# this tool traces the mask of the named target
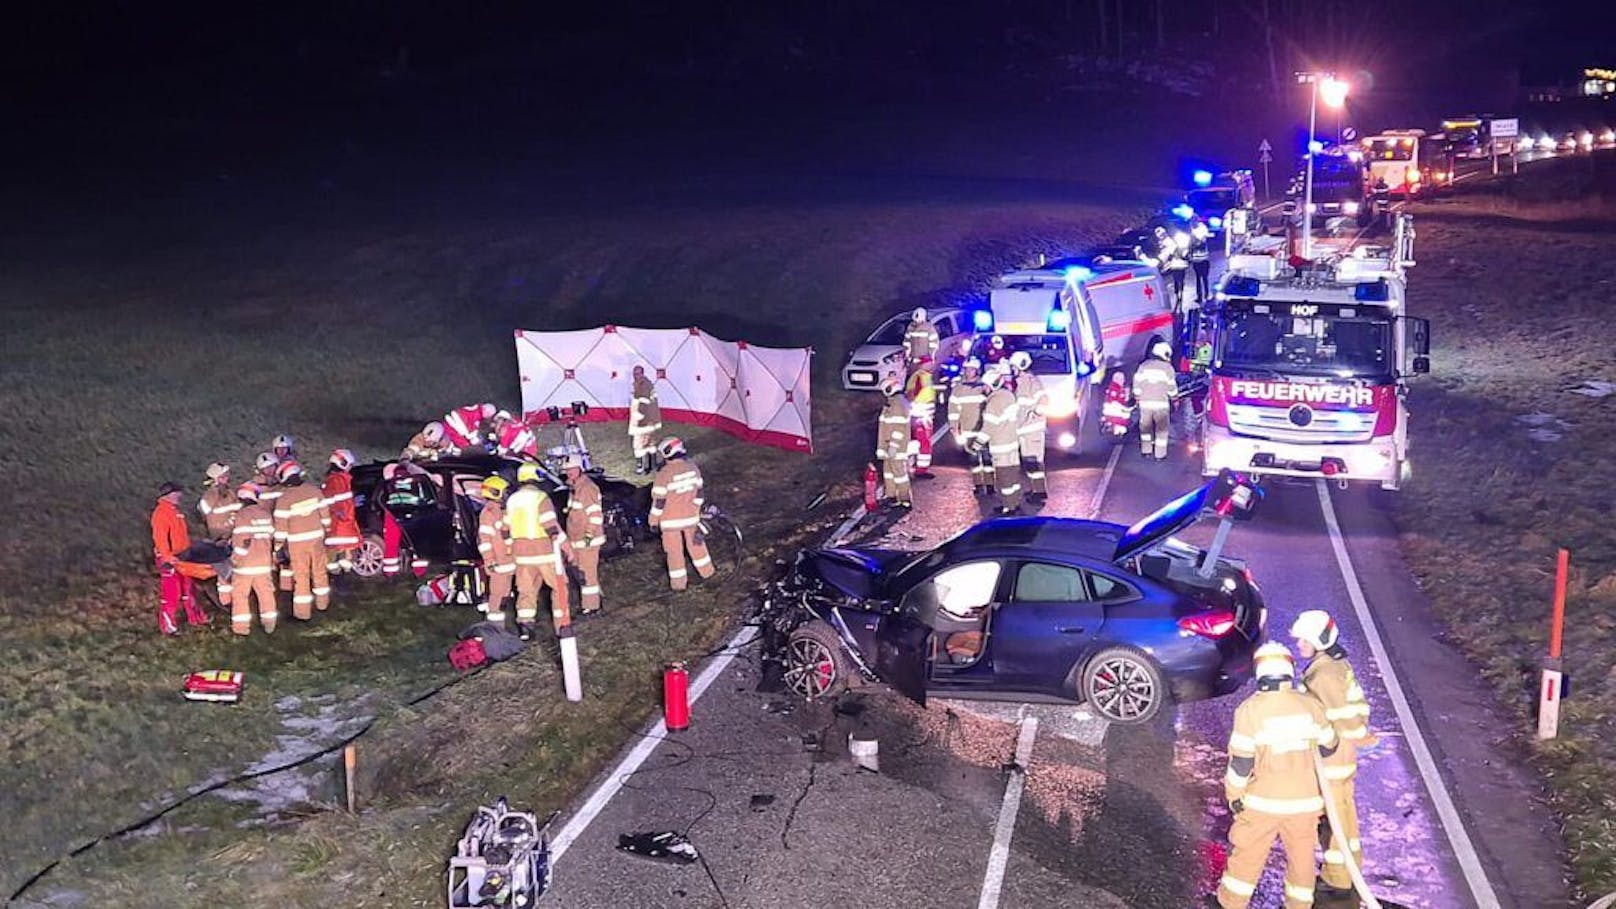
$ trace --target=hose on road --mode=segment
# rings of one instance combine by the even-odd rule
[[[1344,861],[1355,888],[1365,909],[1382,909],[1381,905],[1369,888],[1346,837],[1343,832],[1343,826],[1336,810],[1335,800],[1330,795],[1330,783],[1326,776],[1324,761],[1314,748],[1312,752],[1315,771],[1324,799],[1324,805],[1332,836],[1332,842],[1340,845]]]

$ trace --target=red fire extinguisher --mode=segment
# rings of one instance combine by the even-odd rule
[[[873,463],[868,463],[864,475],[864,507],[867,512],[872,512],[876,510],[879,504],[878,499],[878,481],[879,477],[876,467]]]
[[[689,727],[688,674],[684,662],[671,662],[664,667],[664,710],[665,726],[668,731],[683,731]]]

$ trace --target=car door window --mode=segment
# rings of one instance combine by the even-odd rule
[[[940,339],[946,339],[957,333],[957,329],[952,318],[948,316],[943,316],[935,321],[934,325],[938,334]]]
[[[911,615],[934,626],[937,621],[972,617],[992,603],[1001,571],[1001,564],[997,561],[976,561],[946,568],[919,584],[906,595],[904,605]]]
[[[1028,562],[1020,566],[1017,575],[1014,598],[1015,602],[1042,603],[1064,603],[1089,601],[1090,597],[1084,583],[1082,571],[1067,566],[1036,562]]]
[[[1100,602],[1116,603],[1134,599],[1140,595],[1131,585],[1117,579],[1095,572],[1087,572],[1094,599]]]

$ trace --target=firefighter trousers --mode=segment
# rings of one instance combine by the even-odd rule
[[[330,585],[324,543],[318,540],[289,543],[287,547],[293,579],[293,616],[301,621],[311,618],[313,609],[324,611],[329,607]]]
[[[1313,905],[1315,876],[1314,851],[1318,841],[1317,827],[1318,815],[1310,812],[1284,815],[1264,813],[1248,808],[1236,814],[1230,830],[1230,852],[1217,894],[1219,905],[1225,909],[1245,909],[1251,901],[1275,839],[1279,838],[1285,853],[1284,909],[1309,909]]]
[[[525,625],[536,622],[541,589],[548,587],[550,591],[551,613],[554,626],[557,630],[570,624],[570,614],[566,574],[559,550],[550,549],[542,554],[517,554],[516,559],[515,582],[517,592],[516,611],[518,624]]]
[[[634,458],[641,458],[650,457],[656,454],[656,447],[653,439],[655,432],[640,433],[631,431],[629,434]]]
[[[574,547],[574,563],[579,575],[579,588],[582,613],[588,614],[600,610],[602,594],[599,575],[599,566],[602,547],[585,545]]]
[[[1028,491],[1034,494],[1043,495],[1047,493],[1045,466],[1047,435],[1043,430],[1020,433],[1018,438],[1021,461],[1028,483]]]
[[[978,491],[991,491],[994,487],[994,469],[986,443],[984,440],[978,444],[974,443],[966,445],[965,450],[974,489]]]
[[[1330,780],[1330,794],[1336,814],[1341,824],[1343,837],[1355,863],[1362,868],[1362,850],[1355,801],[1355,779],[1349,778],[1345,780]],[[1346,856],[1339,844],[1334,842],[1328,823],[1320,824],[1320,839],[1323,850],[1323,863],[1320,876],[1331,887],[1344,890],[1353,888],[1353,884],[1345,863]]]
[[[263,630],[267,633],[273,633],[278,620],[275,584],[271,576],[272,568],[267,565],[260,568],[237,568],[234,574],[234,589],[231,607],[231,631],[240,636],[250,635],[254,605]]]
[[[691,566],[702,579],[712,577],[715,571],[705,540],[705,535],[700,525],[696,525],[675,529],[661,528],[662,542],[665,551],[670,585],[673,590],[685,590],[688,585],[688,574],[685,557],[688,550]]]
[[[896,456],[889,455],[881,459],[883,484],[884,493],[888,499],[894,502],[909,503],[913,502],[911,481],[907,457],[901,454]]]
[[[488,567],[488,578],[486,606],[486,619],[495,622],[504,622],[506,618],[505,607],[513,588],[516,566],[514,562],[495,564]]]
[[[1141,453],[1159,460],[1165,459],[1168,452],[1171,410],[1169,406],[1164,404],[1159,406],[1141,404],[1139,410],[1139,429]]]

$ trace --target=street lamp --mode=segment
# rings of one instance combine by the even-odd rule
[[[1313,187],[1314,155],[1323,148],[1316,138],[1317,107],[1321,99],[1328,108],[1339,109],[1344,105],[1349,87],[1346,82],[1335,78],[1333,74],[1320,72],[1297,73],[1297,82],[1311,85],[1309,134],[1306,161],[1304,203],[1302,212],[1303,228],[1302,258],[1312,260],[1311,228],[1313,215]]]

